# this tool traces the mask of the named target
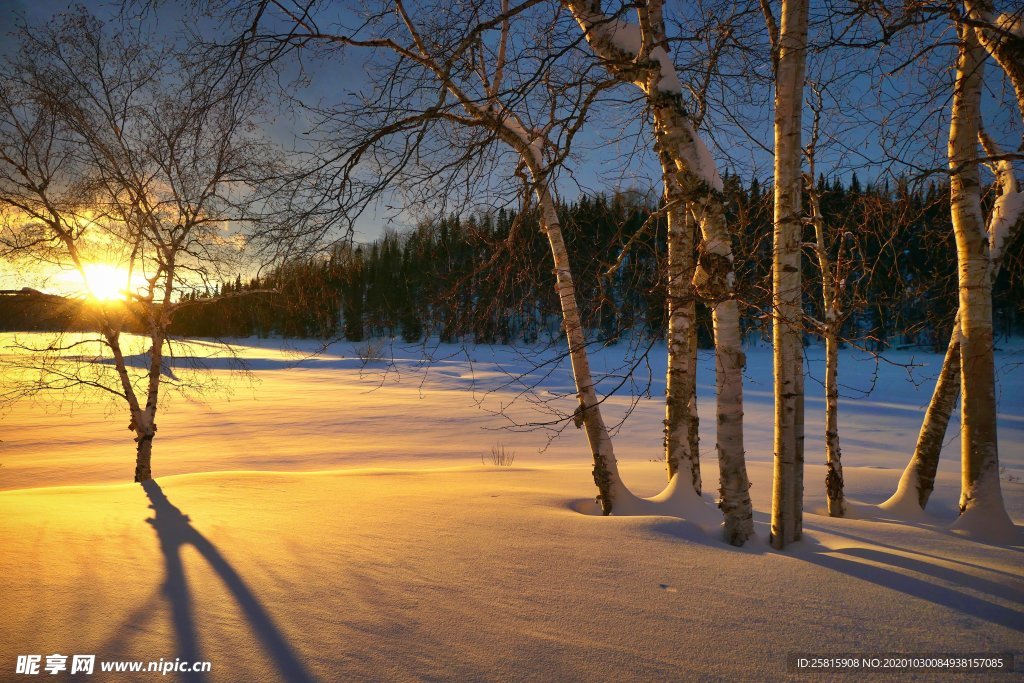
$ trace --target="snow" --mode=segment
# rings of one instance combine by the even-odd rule
[[[651,50],[649,57],[653,60],[659,63],[661,77],[656,86],[658,90],[665,92],[677,93],[681,93],[683,86],[677,74],[676,68],[670,57],[662,47],[656,47]]]
[[[1024,192],[1016,191],[1015,185],[1002,193],[995,201],[990,219],[990,254],[992,259],[997,261],[1002,257],[1004,246],[1012,228],[1024,213]]]
[[[723,191],[724,186],[716,165],[711,155],[709,150],[697,133],[691,128],[691,136],[693,140],[693,147],[698,157],[694,161],[693,171],[705,181],[710,187],[719,192]]]
[[[592,28],[595,32],[605,34],[610,42],[619,50],[635,56],[642,50],[642,32],[639,26],[617,20],[610,20],[602,15],[594,15],[590,20]]]
[[[724,185],[715,163],[706,145],[689,122],[681,122],[686,128],[685,142],[678,143],[678,151],[685,163],[686,167],[685,171],[698,177],[711,188],[719,192],[723,191]]]
[[[899,481],[895,493],[888,499],[877,507],[898,519],[913,521],[927,520],[929,516],[927,512],[921,509],[918,500],[918,478],[916,470],[910,469],[904,473]],[[868,507],[857,505],[853,508],[857,511],[850,516],[870,516],[875,512]]]
[[[493,100],[488,103],[488,109],[498,109],[501,125],[525,144],[534,162],[539,165],[542,163],[543,150],[545,135],[543,131],[531,131],[526,128],[515,113],[509,110],[499,101]]]
[[[1019,12],[1013,14],[1001,14],[998,18],[996,22],[997,27],[1002,31],[1009,33],[1024,39],[1024,16]]]
[[[610,44],[619,51],[634,57],[638,56],[643,48],[643,40],[642,31],[639,25],[610,18],[602,14],[590,12],[578,15],[583,28]],[[661,77],[656,86],[662,92],[681,93],[683,88],[674,63],[663,47],[653,47],[647,57],[659,64]]]
[[[638,55],[643,48],[642,30],[639,25],[621,21],[596,12],[582,12],[574,10],[575,15],[583,30],[596,38],[591,43],[609,43],[616,49],[634,57]],[[724,187],[716,165],[707,147],[690,124],[686,121],[687,131],[693,143],[680,146],[680,152],[687,161],[688,171],[698,176],[710,187],[720,192]],[[683,86],[671,57],[663,47],[653,47],[648,54],[649,59],[658,63],[660,77],[654,88],[661,92],[679,94],[683,93]]]
[[[596,516],[590,458],[582,433],[571,428],[542,454],[545,434],[490,431],[504,422],[483,410],[513,402],[509,376],[528,365],[515,349],[431,347],[437,360],[423,377],[422,349],[394,346],[395,364],[360,365],[351,344],[335,344],[322,356],[306,357],[313,344],[282,351],[280,341],[246,340],[236,348],[252,369],[254,384],[230,373],[231,363],[214,343],[194,344],[223,387],[204,401],[172,395],[160,409],[154,452],[155,487],[126,483],[134,466],[126,415],[90,396],[81,396],[69,418],[66,404],[17,404],[3,415],[0,484],[0,590],[5,602],[0,661],[6,679],[18,654],[95,653],[99,659],[157,660],[184,656],[213,661],[210,680],[603,679],[784,680],[787,653],[994,653],[1020,650],[1024,601],[1019,542],[982,544],[951,530],[959,489],[954,415],[928,512],[911,523],[876,505],[892,495],[909,455],[942,355],[902,350],[878,367],[857,351],[842,351],[840,421],[846,483],[857,517],[832,520],[825,511],[821,387],[808,379],[804,539],[781,554],[766,543],[771,491],[771,355],[766,348],[749,348],[745,396],[746,438],[757,538],[740,550],[720,541],[712,495],[717,481],[713,428],[713,356],[700,355],[704,501],[683,487],[665,489],[661,451],[665,350],[651,354],[652,393],[613,437],[624,478],[638,496],[627,516]],[[1000,446],[1006,507],[1019,526],[1024,515],[1024,352],[1014,346],[998,353]],[[572,408],[571,374],[562,360],[542,383],[539,398]],[[483,466],[479,459],[499,440],[517,453],[513,468]],[[594,370],[612,371],[623,353],[622,345],[595,351]],[[609,422],[623,415],[630,401],[616,397],[605,403]],[[822,378],[822,350],[810,347],[810,375]],[[509,410],[520,419],[537,416],[538,406],[516,403]],[[189,377],[180,359],[175,374]]]

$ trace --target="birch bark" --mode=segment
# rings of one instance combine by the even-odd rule
[[[697,436],[696,393],[696,374],[695,301],[691,280],[694,267],[694,226],[685,205],[681,190],[674,181],[671,159],[663,159],[664,179],[664,191],[668,228],[667,250],[668,358],[666,377],[665,454],[667,475],[669,480],[680,470],[689,478],[695,492],[699,495],[702,487]]]
[[[778,550],[801,538],[804,452],[801,283],[801,120],[806,63],[808,0],[782,0],[774,115],[775,145],[774,179],[773,305],[775,309],[773,329],[773,360],[775,404],[773,496],[771,526],[771,544]]]
[[[985,52],[974,30],[961,27],[950,126],[948,155],[951,172],[951,214],[957,249],[960,314],[961,395],[961,472],[960,523],[973,524],[974,520],[986,525],[1012,526],[1003,506],[999,478],[997,442],[989,240],[982,217],[981,188],[977,158],[980,129],[980,112]]]
[[[1020,112],[1024,116],[1024,14],[1019,9],[1015,14],[1007,13],[996,16],[993,2],[989,0],[964,0],[964,7],[981,44],[1000,66],[1010,81],[1015,93]]]
[[[953,410],[960,392],[960,317],[958,312],[954,323],[953,330],[934,390],[925,414],[913,454],[901,477],[896,492],[883,506],[889,507],[902,505],[904,500],[912,499],[920,509],[924,509],[933,490],[942,445]]]
[[[951,337],[936,384],[923,421],[914,453],[898,484],[897,491],[883,506],[891,507],[904,505],[906,500],[913,499],[920,509],[924,509],[933,490],[943,440],[961,388],[961,340],[960,315],[958,311]],[[988,221],[987,236],[989,251],[989,281],[993,282],[1003,266],[1003,247],[1014,240],[1024,217],[1024,198],[1019,190],[1012,163],[1006,159],[995,162],[997,185],[999,192]],[[992,35],[993,29],[975,28],[976,38],[996,60],[1011,81],[1018,95],[1018,108],[1024,121],[1024,68],[1018,63],[1006,66],[1012,50],[1024,47],[1024,38],[1015,43],[1003,34]],[[969,19],[992,25],[991,5],[984,2],[966,2]],[[1001,156],[994,142],[979,127],[978,138],[987,155],[992,158]],[[994,23],[1002,27],[1010,27],[1012,23],[1003,16]]]
[[[579,23],[592,50],[615,78],[640,88],[647,97],[659,151],[672,162],[667,168],[701,229],[702,238],[693,286],[713,311],[716,353],[717,423],[717,449],[719,464],[719,505],[723,513],[726,540],[740,546],[753,534],[752,514],[743,443],[742,371],[745,364],[737,303],[733,291],[734,279],[731,237],[725,224],[721,180],[709,153],[693,127],[682,101],[682,86],[668,53],[661,0],[654,0],[638,7],[639,24],[628,24],[602,14],[599,3],[582,0],[562,0]],[[681,425],[669,425],[668,429],[683,429]]]
[[[550,245],[556,277],[556,288],[560,303],[579,404],[575,424],[584,427],[593,457],[593,477],[598,490],[598,501],[604,515],[612,514],[616,500],[632,496],[621,480],[610,436],[601,412],[587,353],[584,332],[577,305],[573,280],[555,203],[537,161],[529,149],[519,149],[537,183],[535,191],[541,216],[541,227]]]
[[[843,517],[847,513],[844,492],[844,484],[838,426],[838,354],[840,323],[839,315],[841,304],[835,282],[836,278],[827,248],[824,217],[821,211],[819,195],[813,185],[814,172],[813,153],[809,151],[809,171],[807,179],[807,191],[811,219],[815,232],[815,250],[822,281],[822,299],[825,315],[821,330],[826,346],[826,365],[824,383],[826,401],[825,420],[826,490],[827,508],[830,516]]]

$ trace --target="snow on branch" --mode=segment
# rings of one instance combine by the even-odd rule
[[[994,163],[998,193],[989,219],[988,230],[990,257],[994,264],[1000,264],[1005,244],[1020,227],[1024,214],[1024,192],[1019,191],[1011,160],[1002,159]],[[1000,156],[995,142],[983,129],[979,129],[979,140],[989,158]]]
[[[664,117],[671,122],[663,137],[671,138],[665,142],[672,148],[671,154],[685,167],[681,171],[694,177],[715,191],[722,191],[723,184],[710,151],[698,135],[692,121],[681,104],[683,88],[674,63],[664,47],[664,25],[654,25],[649,12],[640,18],[647,17],[648,24],[643,25],[626,22],[606,15],[584,2],[570,0],[568,3],[591,48],[620,79],[627,80],[643,90],[650,97],[659,94],[670,95],[665,105],[674,109],[671,115]]]

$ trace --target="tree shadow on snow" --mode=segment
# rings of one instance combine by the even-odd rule
[[[169,501],[155,480],[142,483],[155,517],[146,520],[155,530],[164,556],[166,576],[164,592],[171,609],[171,616],[178,643],[177,657],[184,661],[202,661],[193,606],[181,555],[182,548],[188,544],[195,548],[217,574],[231,593],[283,680],[305,682],[314,680],[245,582],[214,545],[192,526],[188,517]],[[201,673],[180,673],[182,680],[198,682],[206,681],[206,677]]]
[[[971,570],[975,570],[1020,582],[1022,577],[1019,573],[1012,573],[967,560],[960,557],[944,556],[923,551],[918,548],[910,549],[852,533],[846,530],[829,529],[811,527],[805,524],[805,528],[822,531],[831,535],[848,539],[862,544],[866,544],[902,553],[909,553],[921,558],[958,565]],[[949,534],[948,527],[944,528],[940,527],[936,528],[924,526],[920,527],[943,533]],[[998,546],[1004,550],[1016,550],[1016,548],[1003,546]]]
[[[815,550],[811,552],[795,551],[792,557],[950,609],[971,617],[1020,632],[1024,632],[1024,593],[1012,580],[1006,583],[927,560],[940,558],[911,551],[889,552],[876,546],[871,548],[859,547]],[[1007,606],[968,592],[986,594],[1011,604]],[[1001,571],[985,569],[998,576],[1006,576]]]
[[[643,521],[646,528],[655,534],[740,554],[786,557],[800,560],[953,610],[968,616],[1024,633],[1024,593],[1018,576],[956,558],[949,558],[897,547],[831,528],[817,528],[806,524],[804,537],[781,554],[773,550],[766,541],[770,527],[770,515],[754,510],[755,536],[740,548],[731,547],[721,538],[684,519],[661,516],[623,518]],[[817,539],[814,531],[845,537],[874,547],[830,548]],[[565,507],[584,515],[599,515],[599,508],[592,500],[570,500]],[[1010,605],[995,602],[982,596],[990,596]]]

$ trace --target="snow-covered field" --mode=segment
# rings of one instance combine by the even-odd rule
[[[529,358],[510,348],[430,347],[434,362],[425,367],[422,348],[393,347],[394,362],[360,362],[353,344],[338,344],[311,358],[315,346],[245,339],[235,347],[253,374],[240,377],[214,343],[194,343],[219,385],[203,396],[169,396],[158,415],[153,487],[130,485],[134,454],[125,410],[91,394],[18,404],[4,411],[0,425],[0,509],[0,680],[13,679],[17,655],[95,654],[98,660],[210,660],[209,680],[593,680],[774,680],[804,676],[787,670],[787,655],[1024,653],[1024,545],[986,545],[950,533],[959,490],[957,422],[951,423],[929,519],[900,523],[872,506],[891,496],[911,451],[941,357],[921,352],[892,352],[881,365],[854,351],[844,352],[839,379],[848,386],[839,417],[848,496],[863,503],[855,519],[825,518],[821,386],[808,381],[804,540],[780,554],[766,545],[771,486],[771,350],[749,349],[745,433],[758,539],[741,550],[724,545],[707,525],[666,517],[598,517],[582,514],[594,492],[585,438],[572,426],[549,444],[550,429],[510,432],[498,410],[521,422],[551,420],[542,406],[570,407],[571,378],[565,361],[546,366],[533,402],[517,396]],[[627,483],[640,495],[655,495],[665,483],[660,459],[664,350],[656,346],[632,376],[638,386],[653,372],[650,390],[614,438]],[[1000,455],[1007,508],[1019,527],[1024,517],[1024,355],[1012,347],[998,354]],[[700,388],[705,499],[716,489],[712,357],[704,352]],[[512,468],[480,464],[498,442],[516,453]],[[622,346],[595,351],[595,367],[613,372],[620,364]],[[625,394],[606,403],[611,416],[623,416],[632,404]],[[98,674],[97,679],[144,681],[160,674]],[[811,376],[821,377],[820,352],[811,347]]]

